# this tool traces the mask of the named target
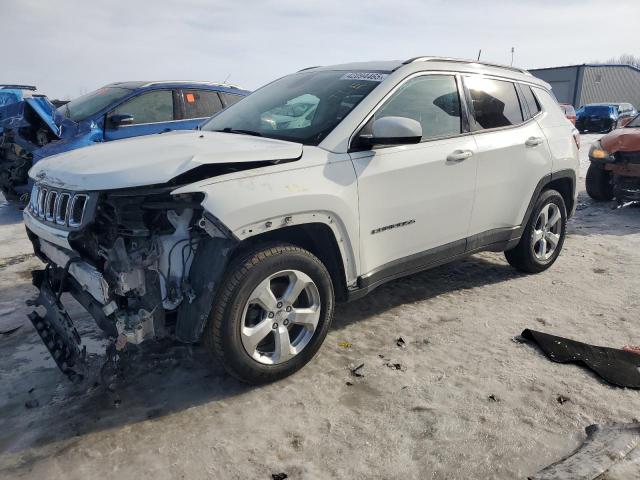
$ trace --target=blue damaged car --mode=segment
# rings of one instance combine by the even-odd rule
[[[30,96],[32,92],[36,90],[35,86],[26,85],[4,84],[0,84],[0,107],[8,105],[22,101],[26,96]]]
[[[157,82],[139,82],[114,83],[77,98],[57,108],[44,96],[28,96],[0,107],[0,189],[8,199],[27,201],[30,186],[27,172],[33,164],[43,158],[96,143],[177,130],[195,129],[206,119],[250,93],[232,85],[207,82],[167,81]]]

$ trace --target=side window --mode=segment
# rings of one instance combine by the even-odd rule
[[[515,86],[512,82],[475,77],[465,77],[465,84],[469,92],[472,113],[475,120],[482,129],[489,129],[517,125],[523,122],[524,118]]]
[[[221,96],[225,107],[228,107],[236,103],[244,97],[240,95],[231,94],[220,92],[220,96]]]
[[[184,119],[203,118],[209,117],[223,109],[222,104],[217,92],[213,91],[197,90],[183,90],[184,105],[185,111]]]
[[[460,100],[455,77],[442,75],[427,75],[414,78],[408,81],[399,88],[375,114],[363,129],[362,133],[366,134],[371,132],[373,121],[389,116],[395,116],[411,118],[421,123],[424,140],[461,134],[461,113]]]
[[[174,120],[174,114],[173,95],[171,90],[157,90],[140,94],[117,107],[112,113],[115,114],[128,114],[133,115],[133,120],[132,124],[137,124],[156,123],[170,121]]]
[[[530,86],[521,84],[520,86],[524,97],[524,100],[528,107],[529,112],[532,117],[538,114],[541,110],[540,106]],[[573,109],[567,106],[568,113]]]

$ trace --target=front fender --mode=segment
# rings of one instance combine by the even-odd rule
[[[199,183],[180,188],[174,194],[198,192],[204,193],[203,207],[229,229],[240,241],[278,228],[310,223],[323,223],[332,229],[341,254],[348,285],[355,282],[359,268],[358,240],[359,236],[357,184],[354,170],[350,160],[344,156],[341,160],[271,172],[267,170],[260,174],[245,171],[231,179],[208,184]]]

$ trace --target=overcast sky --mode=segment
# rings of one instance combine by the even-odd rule
[[[305,67],[354,61],[404,59],[420,55],[433,55],[474,58],[481,47],[484,61],[510,63],[511,47],[515,47],[515,65],[528,68],[582,63],[626,53],[638,53],[638,28],[640,17],[640,0],[617,0],[606,2],[598,0],[425,0],[324,0],[320,1],[196,0],[177,1],[141,0],[0,0],[0,31],[3,39],[0,81],[34,84],[52,98],[71,98],[113,81],[132,80],[191,79],[221,81],[228,77],[230,81],[252,90],[277,77]],[[634,29],[624,24],[631,21]]]

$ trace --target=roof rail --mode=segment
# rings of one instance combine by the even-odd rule
[[[0,84],[0,89],[18,89],[35,91],[37,87],[28,85],[10,84]]]
[[[152,81],[144,84],[142,87],[146,87],[155,85],[170,84],[168,83],[177,84],[197,84],[217,86],[234,89],[242,89],[239,86],[232,84],[222,82],[200,81],[176,80],[177,81],[169,80],[164,81]]]
[[[321,66],[310,66],[312,67],[308,67],[298,70],[299,71],[295,73],[297,73],[305,71],[316,68],[318,68]]]
[[[415,57],[407,60],[403,62],[403,66],[404,65],[420,61],[425,62],[431,61],[438,62],[447,62],[458,63],[475,64],[492,67],[501,68],[509,70],[528,75],[532,75],[526,70],[521,68],[510,66],[480,61],[472,60],[461,59],[450,57],[424,56],[420,57]]]

